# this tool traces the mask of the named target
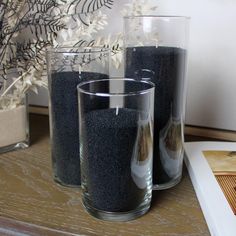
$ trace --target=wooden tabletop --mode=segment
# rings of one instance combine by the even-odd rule
[[[151,209],[147,214],[135,220],[127,222],[117,223],[98,220],[89,215],[84,209],[81,203],[81,189],[63,187],[55,183],[52,178],[52,170],[50,154],[48,116],[31,115],[30,119],[31,131],[31,146],[27,149],[10,152],[0,155],[0,235],[20,235],[18,236],[30,235],[106,235],[110,236],[115,235],[123,235],[127,236],[146,235],[177,236],[181,235],[192,236],[205,236],[210,235],[186,169],[184,171],[182,181],[175,187],[168,190],[154,191],[153,196]]]

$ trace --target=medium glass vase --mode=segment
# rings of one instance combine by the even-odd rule
[[[84,81],[108,78],[109,70],[109,50],[104,48],[96,47],[87,47],[85,48],[58,48],[49,50],[47,54],[48,77],[49,91],[50,126],[51,144],[51,150],[52,160],[54,179],[56,182],[66,186],[80,186],[80,143],[79,136],[78,115],[77,86],[80,82]]]

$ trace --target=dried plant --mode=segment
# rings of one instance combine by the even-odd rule
[[[47,47],[51,46],[55,47],[60,46],[92,46],[103,45],[111,48],[112,59],[116,67],[119,67],[122,60],[122,34],[118,33],[117,35],[105,37],[97,37],[97,33],[102,30],[107,24],[107,16],[101,12],[104,8],[112,9],[114,0],[19,0],[2,0],[0,3],[0,109],[9,109],[18,106],[29,89],[37,93],[37,88],[42,86],[47,87],[47,83],[45,74],[45,56]],[[126,12],[139,13],[143,9],[155,10],[147,4],[140,1],[133,1],[133,4],[126,5]]]
[[[156,10],[157,8],[158,7],[151,2],[153,1],[147,0],[134,0],[130,3],[127,3],[122,11],[123,16],[134,16],[143,15],[147,15]]]
[[[60,45],[60,39],[66,40],[65,35],[65,31],[69,35],[72,31],[78,41],[74,43],[75,47],[79,44],[86,44],[92,35],[103,29],[106,24],[106,19],[105,15],[101,13],[100,8],[111,8],[114,0],[85,0],[83,1],[65,0],[4,0],[0,2],[0,109],[13,108],[20,104],[22,99],[27,91],[31,89],[37,93],[37,86],[43,86],[47,87],[46,79],[43,75],[45,64],[45,55],[47,46],[56,46]]]

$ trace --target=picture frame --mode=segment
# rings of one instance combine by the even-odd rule
[[[186,165],[194,188],[200,204],[202,210],[211,234],[215,236],[220,236],[224,235],[231,236],[235,235],[236,229],[236,216],[233,212],[210,166],[204,154],[204,151],[227,151],[232,152],[236,150],[236,142],[209,142],[206,141],[202,142],[185,142],[184,146],[185,152],[184,160]]]

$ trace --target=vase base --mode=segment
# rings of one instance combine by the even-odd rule
[[[82,201],[84,207],[89,214],[98,219],[106,221],[124,222],[126,221],[135,220],[135,219],[140,217],[146,213],[147,213],[150,207],[150,200],[152,199],[147,200],[146,203],[134,210],[126,212],[110,212],[99,210],[93,207],[83,198]]]
[[[154,184],[152,189],[155,190],[163,190],[171,188],[175,186],[181,181],[182,177],[182,175],[178,176],[177,178],[173,179],[170,181],[166,183],[162,184]]]
[[[54,181],[59,185],[64,187],[75,188],[81,188],[81,185],[80,184],[76,185],[77,184],[71,184],[65,183],[62,181],[56,176],[54,176]]]
[[[29,142],[25,141],[21,142],[20,142],[9,145],[8,146],[0,147],[0,154],[7,152],[13,151],[21,149],[28,148],[29,146]]]

